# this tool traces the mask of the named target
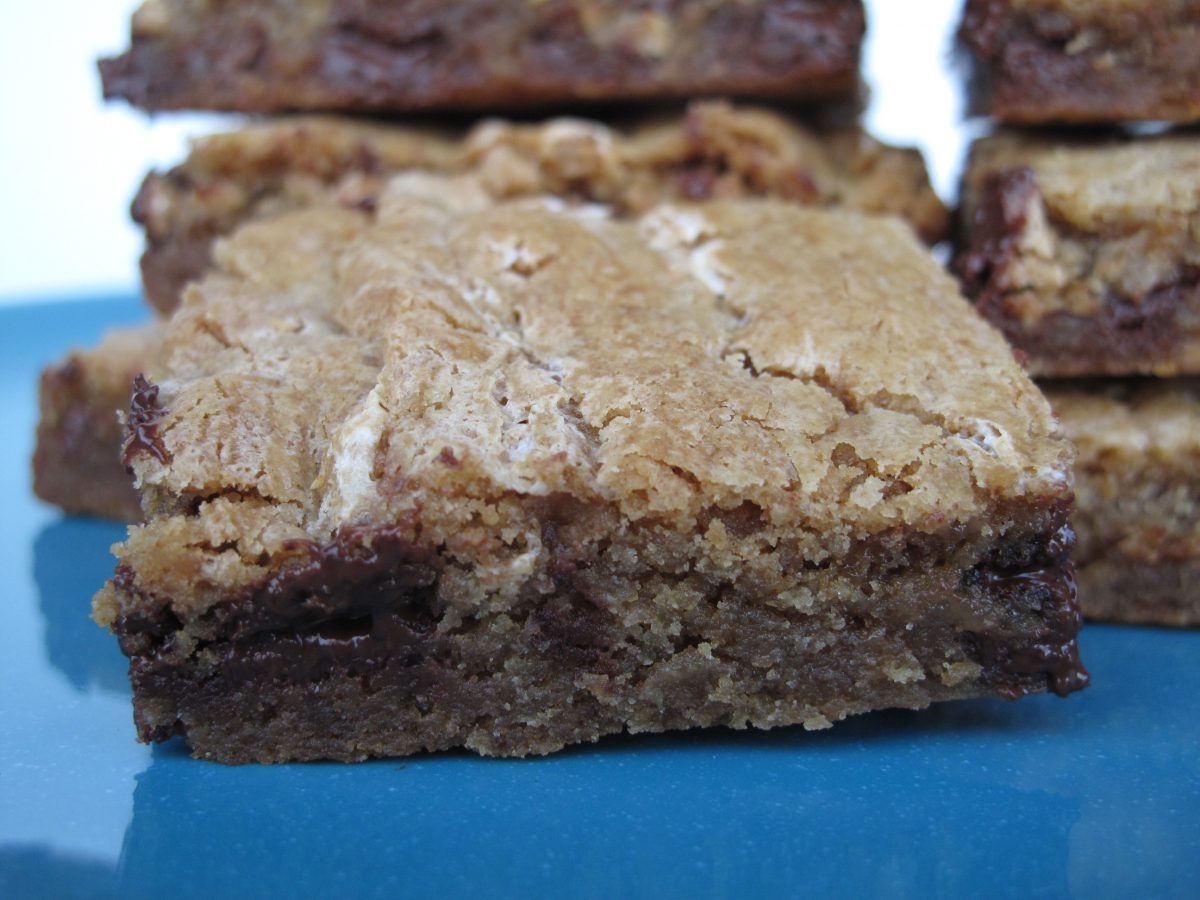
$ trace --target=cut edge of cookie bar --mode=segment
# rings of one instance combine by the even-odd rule
[[[1164,380],[1140,379],[1046,383],[1042,385],[1067,434],[1077,447],[1075,525],[1079,537],[1075,553],[1081,607],[1086,618],[1102,621],[1179,626],[1200,626],[1200,383],[1194,378]]]
[[[366,758],[464,746],[486,755],[535,755],[609,734],[720,725],[824,727],[850,714],[963,697],[1073,691],[1087,684],[1074,639],[1080,625],[1070,564],[1071,452],[1040,393],[901,222],[759,202],[660,207],[634,222],[545,200],[486,207],[444,182],[396,180],[374,212],[310,210],[247,226],[219,247],[220,270],[192,289],[169,325],[161,370],[139,390],[126,449],[150,517],[120,548],[116,576],[95,599],[95,618],[115,631],[130,661],[138,736],[150,742],[182,734],[197,755],[229,762]]]
[[[981,315],[997,326],[1023,355],[1032,374],[1042,377],[1155,374],[1160,376],[1200,373],[1200,247],[1195,224],[1200,208],[1200,139],[1190,134],[1131,140],[1060,135],[1038,137],[1002,132],[974,143],[963,179],[959,247],[954,266]]]
[[[148,0],[133,15],[130,47],[124,54],[98,63],[106,99],[120,98],[147,110],[198,109],[265,114],[300,111],[373,114],[526,109],[605,102],[629,103],[708,95],[838,99],[854,95],[860,86],[859,62],[865,22],[862,0],[750,0],[734,4],[687,2],[673,4],[671,11],[564,0],[534,3],[516,0],[430,4],[416,11],[365,0],[249,0],[236,4],[198,4],[189,0]]]
[[[1177,0],[1131,3],[1126,0],[1094,0],[1084,3],[1059,0],[967,0],[957,37],[968,58],[970,112],[1014,125],[1097,124],[1143,121],[1190,123],[1200,120],[1200,74],[1194,62],[1194,49],[1200,37],[1200,12],[1194,3]]]
[[[154,324],[135,328],[112,330],[95,348],[72,351],[64,360],[45,369],[39,380],[39,418],[33,462],[33,489],[36,496],[70,513],[132,522],[142,517],[132,477],[121,460],[121,448],[126,432],[119,418],[128,408],[134,377],[150,367],[161,336],[160,327]]]

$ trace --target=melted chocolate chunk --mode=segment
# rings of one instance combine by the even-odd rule
[[[342,530],[332,542],[294,541],[285,546],[287,550],[300,553],[297,559],[241,599],[215,607],[210,613],[214,639],[240,641],[258,633],[283,629],[313,629],[330,620],[392,612],[401,613],[409,621],[431,627],[441,613],[436,607],[436,585],[439,573],[434,552],[416,545],[396,528],[378,529],[351,527]]]
[[[123,452],[123,461],[128,467],[136,455],[147,452],[162,464],[170,463],[172,457],[162,441],[158,431],[160,421],[167,412],[159,404],[159,387],[151,383],[140,373],[134,378],[127,429],[128,435]]]
[[[1084,622],[1078,605],[1074,571],[1068,557],[1076,536],[1069,525],[1065,525],[1040,540],[1000,547],[988,561],[965,573],[964,584],[998,598],[997,604],[1040,619],[1041,626],[1031,643],[1015,646],[1010,638],[1000,635],[971,633],[967,635],[967,647],[984,668],[986,680],[1012,699],[1047,687],[1061,697],[1088,686],[1090,677],[1080,660],[1076,637]]]
[[[347,527],[332,542],[292,541],[284,547],[297,557],[259,585],[245,590],[240,596],[212,607],[191,629],[194,636],[206,642],[243,642],[267,632],[299,631],[312,632],[326,623],[394,613],[415,627],[431,628],[440,616],[435,594],[439,571],[434,551],[416,546],[398,530]],[[142,613],[120,617],[115,628],[128,655],[153,652],[161,654],[181,625],[168,606],[140,590],[127,566],[119,566],[113,580],[120,592],[140,595]]]

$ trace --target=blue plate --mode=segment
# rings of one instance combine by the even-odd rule
[[[135,743],[123,661],[114,640],[88,621],[89,597],[111,571],[108,548],[124,531],[110,524],[64,517],[34,500],[29,489],[37,372],[73,344],[93,342],[109,324],[138,321],[146,315],[134,298],[0,309],[0,379],[6,434],[0,453],[5,596],[0,610],[0,897],[279,896],[793,896],[1198,896],[1200,880],[1200,633],[1090,626],[1081,641],[1094,686],[1080,696],[945,704],[920,713],[892,712],[859,717],[827,731],[712,732],[616,739],[531,761],[498,761],[451,753],[372,763],[225,767],[191,760],[178,743],[150,749]]]

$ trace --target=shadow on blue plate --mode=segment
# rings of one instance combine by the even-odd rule
[[[120,651],[113,635],[90,619],[90,598],[112,574],[115,563],[109,547],[125,537],[125,527],[114,523],[80,518],[65,518],[48,525],[38,535],[34,544],[34,575],[38,592],[40,610],[45,620],[45,643],[49,663],[65,675],[72,686],[83,693],[93,687],[128,695],[128,661]]]
[[[122,897],[117,869],[100,861],[58,852],[36,845],[0,846],[0,897],[11,898],[41,897],[74,898],[81,900],[108,900]]]
[[[1077,799],[941,775],[920,764],[899,770],[868,753],[808,765],[802,735],[792,733],[770,743],[790,746],[796,755],[765,757],[756,751],[764,742],[727,736],[650,738],[627,752],[561,755],[534,762],[485,761],[453,754],[348,767],[327,765],[229,768],[184,760],[176,749],[161,750],[137,784],[120,870],[127,882],[169,891],[178,876],[178,859],[186,846],[191,893],[271,895],[286,884],[292,893],[345,895],[434,894],[441,896],[751,896],[785,892],[897,895],[978,893],[981,875],[1002,880],[1013,893],[1065,895],[1070,831],[1081,816]],[[279,869],[280,857],[303,862],[299,868]],[[998,810],[1004,817],[1003,832],[991,835]]]

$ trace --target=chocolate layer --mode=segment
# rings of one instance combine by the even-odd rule
[[[1076,536],[1068,524],[1064,526],[1044,540],[1003,547],[989,562],[967,574],[967,580],[979,580],[988,594],[1012,609],[1035,610],[1044,617],[1044,625],[1030,645],[1014,647],[987,636],[973,635],[979,661],[985,666],[986,676],[999,690],[1014,699],[1029,693],[1047,689],[1042,679],[1048,679],[1048,688],[1061,697],[1088,686],[1090,677],[1080,660],[1076,637],[1082,626],[1082,616],[1078,605],[1074,571],[1068,556]]]
[[[535,126],[491,121],[452,138],[436,130],[373,125],[350,119],[305,118],[262,124],[200,141],[186,161],[167,172],[150,172],[133,202],[131,214],[147,235],[141,266],[146,298],[163,313],[175,309],[185,285],[211,270],[213,243],[246,223],[325,203],[374,212],[380,193],[395,174],[434,171],[470,172],[478,176],[496,201],[534,194],[552,194],[573,201],[610,205],[619,215],[635,215],[663,199],[699,201],[737,196],[773,196],[803,205],[842,206],[903,216],[930,245],[946,237],[948,215],[929,185],[923,162],[914,151],[885,146],[855,128],[814,129],[794,117],[711,101],[692,103],[685,114],[623,130],[573,119],[551,119]]]
[[[488,718],[496,717],[495,749],[528,740],[516,723],[531,713],[525,698],[553,696],[560,712],[542,727],[557,735],[582,679],[594,679],[635,707],[645,703],[647,661],[638,639],[586,585],[587,573],[603,564],[577,547],[559,543],[559,593],[528,599],[523,617],[449,626],[437,599],[438,556],[391,531],[347,530],[329,544],[295,543],[296,559],[241,598],[218,607],[184,638],[166,603],[151,620],[124,618],[116,625],[131,666],[140,739],[156,741],[197,729],[234,727],[220,722],[228,712],[263,700],[256,719],[305,719],[311,727],[332,728],[339,737],[295,733],[291,744],[271,750],[282,756],[356,758],[370,742],[376,716],[413,717],[409,728],[392,728],[388,753],[456,745]],[[1080,620],[1067,553],[1074,537],[1060,515],[1053,531],[996,546],[986,560],[960,574],[962,614],[892,621],[905,613],[892,599],[874,608],[846,609],[841,652],[886,658],[903,639],[930,674],[952,657],[981,665],[980,682],[1010,699],[1046,689],[1064,695],[1088,685],[1075,642]],[[732,674],[782,702],[825,702],[842,696],[852,704],[859,690],[892,691],[898,706],[910,701],[903,684],[861,686],[823,644],[810,648],[804,621],[725,586],[714,586],[683,646],[708,642],[730,648],[720,663]],[[673,704],[681,722],[693,720],[711,700],[708,676],[695,683],[681,674]],[[590,735],[621,729],[621,712],[590,710]],[[754,658],[772,647],[779,661],[769,684]],[[227,761],[261,758],[262,751],[244,743],[239,753],[207,751]],[[987,632],[958,628],[955,621],[992,622]],[[118,578],[121,591],[137,591],[130,572]],[[322,708],[331,693],[343,698],[347,708]],[[797,694],[776,691],[797,679],[805,686]],[[343,731],[364,728],[360,739],[348,740]],[[256,739],[278,740],[266,726]],[[510,718],[497,711],[505,704],[516,711]],[[142,597],[141,607],[152,608],[155,598]],[[546,525],[552,541],[558,526]],[[583,725],[568,723],[572,735]]]
[[[403,111],[430,109],[498,109],[584,101],[650,99],[705,94],[822,97],[852,94],[856,89],[859,51],[865,25],[861,0],[762,0],[733,4],[691,0],[598,6],[570,0],[443,3],[427,0],[399,5],[389,0],[317,0],[296,4],[260,0],[233,5],[213,4],[199,14],[180,3],[165,3],[135,17],[131,50],[100,65],[105,94],[150,110],[190,108],[266,113],[286,110]]]
[[[972,110],[1010,123],[1085,122],[1101,123],[1128,120],[1163,120],[1188,122],[1200,119],[1200,73],[1195,64],[1195,49],[1200,30],[1200,13],[1194,4],[1171,2],[1128,4],[1091,16],[1067,2],[1018,5],[1010,0],[969,0],[960,29],[961,39],[976,57],[972,89]]]

